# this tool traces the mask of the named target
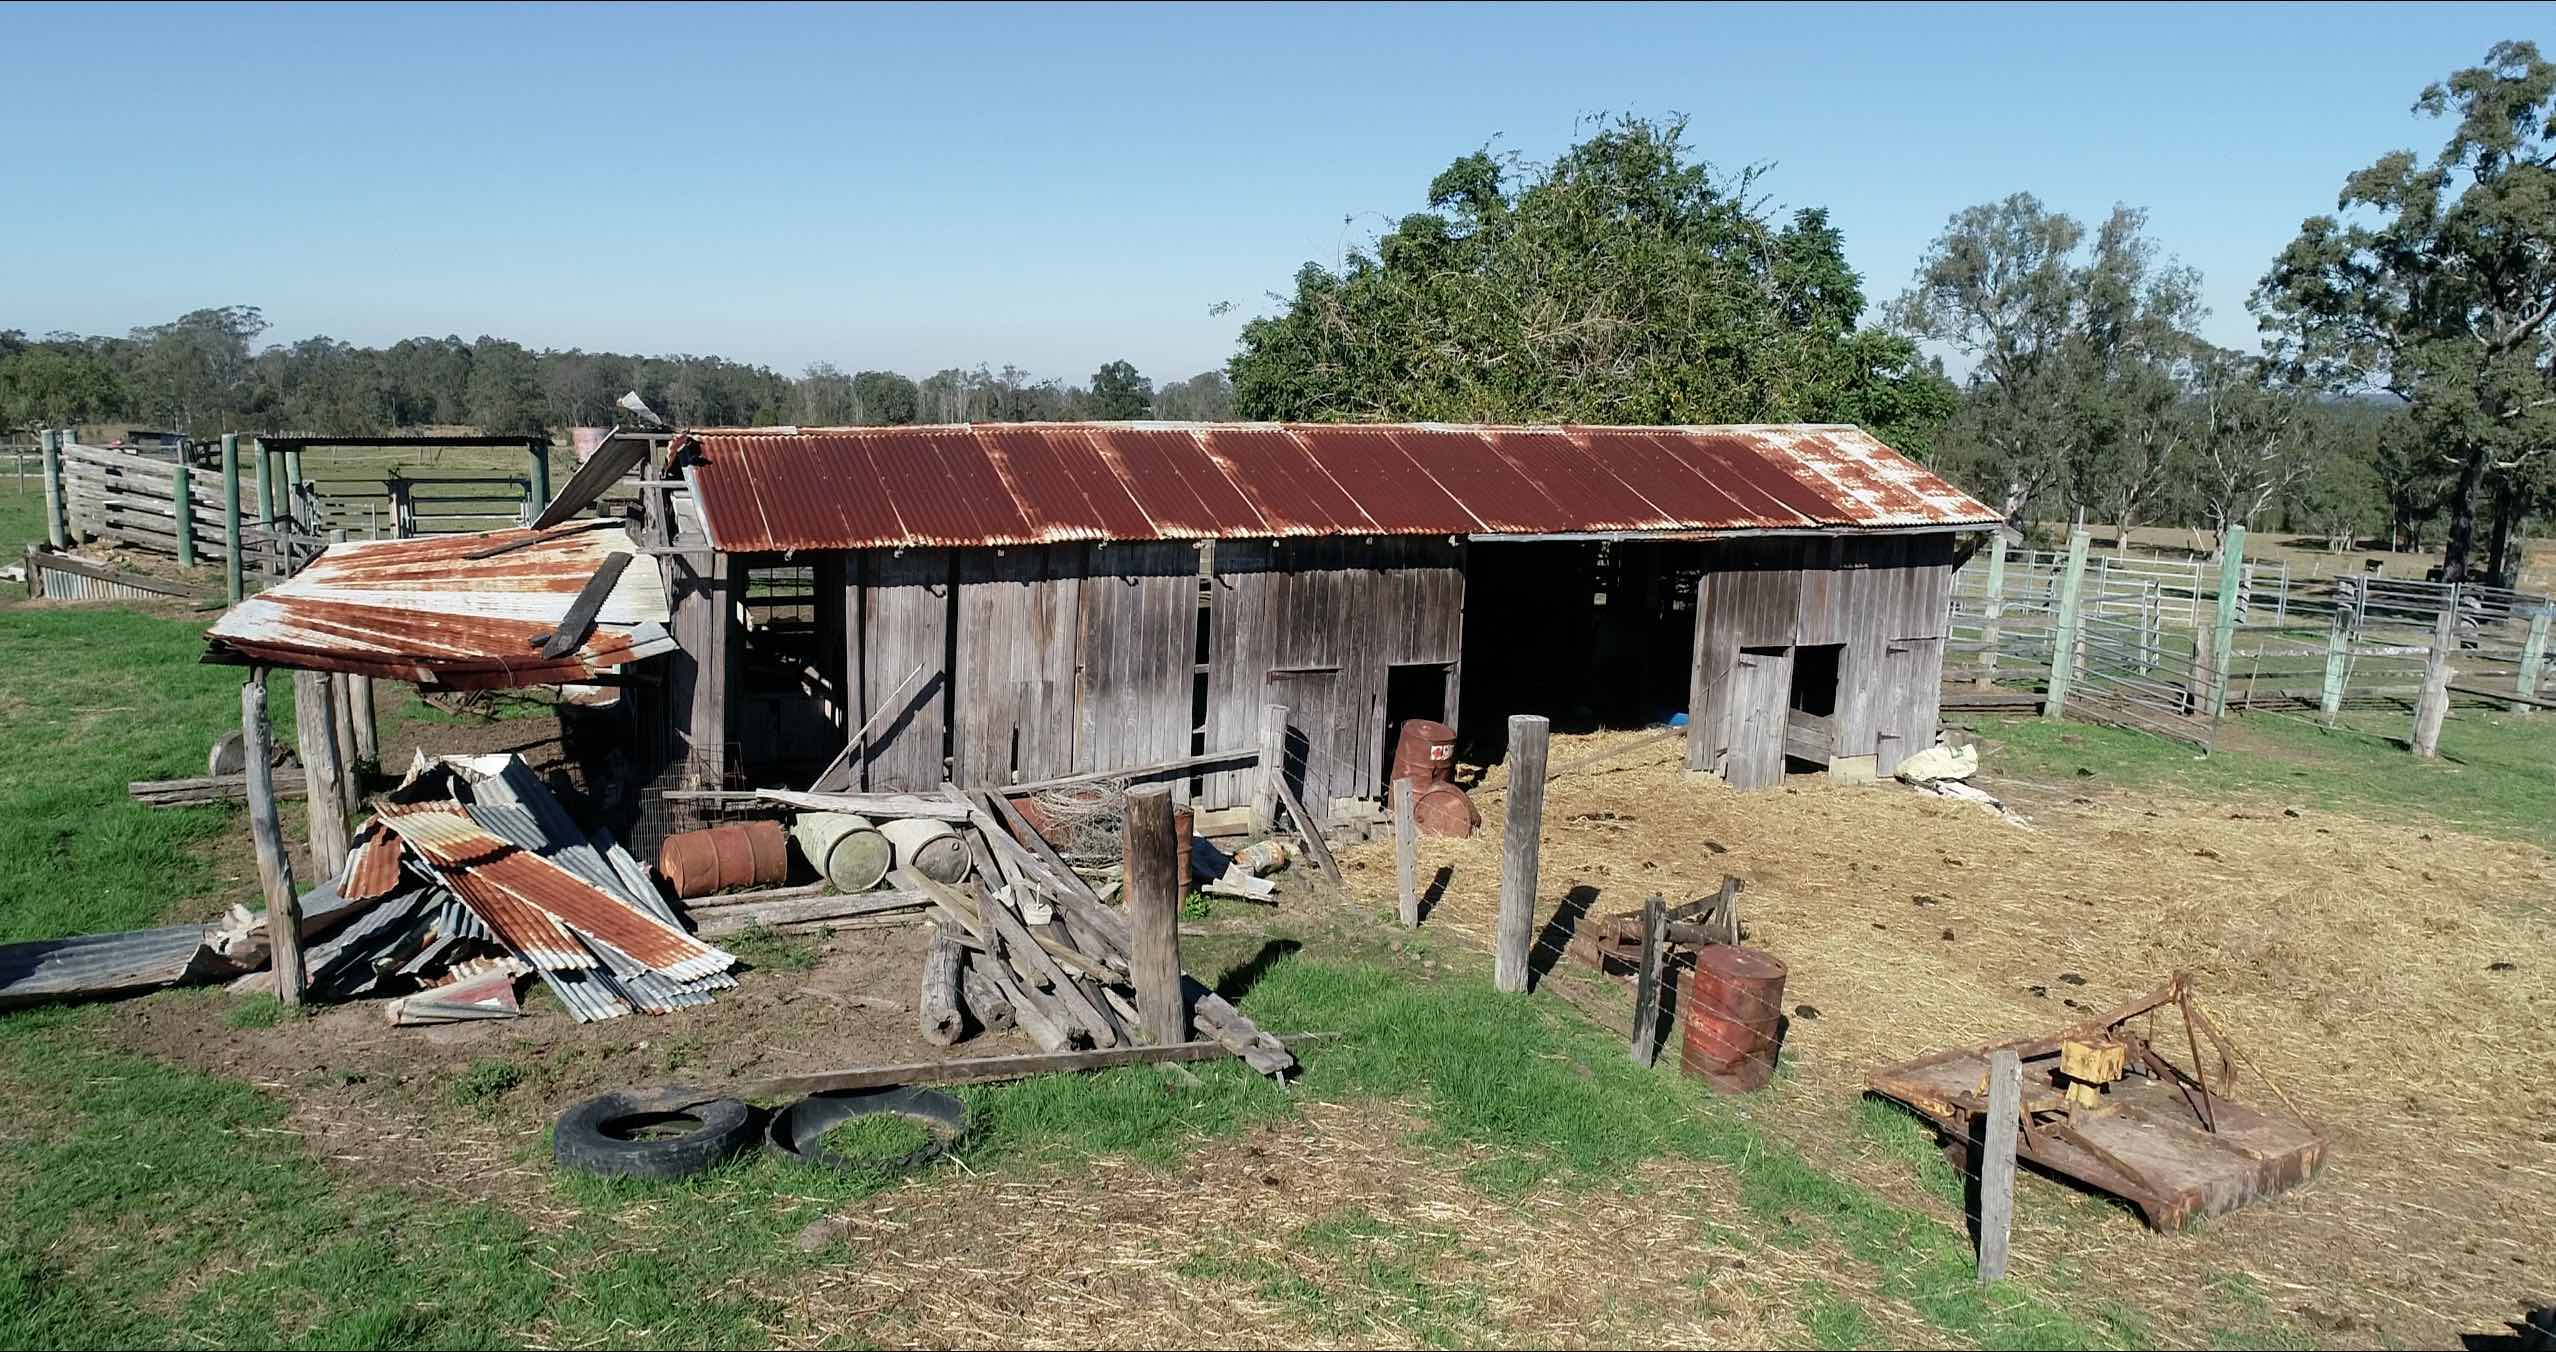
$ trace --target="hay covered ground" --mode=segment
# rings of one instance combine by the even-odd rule
[[[2545,955],[2556,904],[2556,860],[2539,844],[2472,835],[2403,811],[2340,812],[2263,792],[2193,794],[2172,778],[2112,788],[2111,760],[2073,749],[2096,729],[2030,735],[2029,753],[2006,758],[1993,727],[1983,782],[2030,817],[2030,828],[1896,786],[1845,788],[1803,775],[1779,791],[1745,795],[1685,773],[1676,741],[1641,747],[1551,782],[1546,808],[1537,930],[1549,942],[1581,903],[1599,917],[1632,909],[1655,892],[1673,902],[1710,895],[1725,873],[1741,878],[1747,938],[1789,965],[1784,1073],[1747,1111],[1819,1162],[1907,1202],[1958,1214],[1958,1198],[1924,1167],[1921,1127],[1861,1095],[1866,1072],[1935,1048],[2026,1034],[2145,992],[2184,970],[2238,1043],[2331,1131],[2330,1164],[2310,1186],[2171,1238],[2149,1234],[2133,1215],[2044,1178],[2027,1181],[2019,1197],[2015,1269],[2129,1298],[2168,1336],[2203,1291],[2233,1292],[2328,1342],[2447,1346],[2556,1296],[2556,1258],[2540,1240],[2556,1200],[2556,1106],[2533,1087],[2536,1053],[2556,1035],[2556,966]],[[1495,921],[1505,799],[1496,768],[1480,798],[1487,825],[1473,839],[1423,842],[1420,877],[1446,874],[1426,926],[1489,944]],[[1566,962],[1551,992],[1620,1022],[1630,995]],[[1391,846],[1377,841],[1346,852],[1353,891],[1390,905]],[[1557,738],[1553,764],[1635,742],[1640,733]],[[2371,773],[2457,773],[2456,767],[2416,767],[2400,754]],[[2029,781],[1996,773],[2001,759],[2027,766]],[[2277,1109],[2258,1076],[2247,1100]]]

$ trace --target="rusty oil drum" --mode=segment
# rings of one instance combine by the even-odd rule
[[[1452,782],[1456,731],[1443,723],[1422,719],[1407,719],[1400,725],[1390,778],[1412,780],[1416,796],[1432,785]]]
[[[694,898],[736,887],[776,885],[786,880],[788,867],[787,837],[780,823],[770,821],[753,821],[670,835],[661,846],[658,868],[680,898]]]
[[[1698,950],[1687,1002],[1681,1069],[1722,1089],[1746,1092],[1764,1087],[1772,1077],[1776,1062],[1786,970],[1782,962],[1759,950],[1716,943]]]

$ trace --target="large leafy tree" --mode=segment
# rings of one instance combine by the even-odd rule
[[[1856,327],[1865,299],[1833,225],[1815,208],[1772,220],[1756,191],[1757,169],[1722,175],[1688,150],[1684,120],[1614,122],[1543,167],[1481,152],[1457,160],[1428,186],[1428,210],[1411,214],[1336,269],[1307,263],[1278,313],[1247,322],[1229,370],[1242,417],[1314,420],[1406,419],[1519,422],[1696,423],[1759,421],[1858,421],[1905,448],[1920,451],[1953,402],[1952,390],[1904,338]]]
[[[2442,576],[2456,581],[2471,575],[2480,507],[2490,494],[2495,510],[2488,571],[2507,575],[2509,536],[2523,513],[2547,495],[2548,447],[2556,435],[2556,391],[2550,390],[2551,317],[2556,315],[2556,68],[2528,41],[2492,47],[2481,66],[2463,69],[2420,93],[2414,112],[2455,119],[2450,138],[2429,160],[2400,149],[2346,178],[2335,213],[2308,218],[2262,280],[2253,299],[2262,324],[2299,374],[2335,390],[2384,390],[2410,406],[2414,430],[2449,475]]]
[[[1140,375],[1133,364],[1122,359],[1103,364],[1095,373],[1089,393],[1094,416],[1101,420],[1122,421],[1146,417],[1153,409],[1155,394],[1152,381]]]

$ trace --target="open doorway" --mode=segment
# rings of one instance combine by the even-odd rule
[[[1450,666],[1443,663],[1389,664],[1386,675],[1381,763],[1386,781],[1390,780],[1396,748],[1404,722],[1417,719],[1443,723],[1447,721],[1446,697]]]
[[[1800,645],[1793,650],[1784,747],[1789,768],[1813,767],[1826,770],[1833,758],[1836,745],[1836,715],[1843,644]]]
[[[1680,541],[1476,542],[1468,554],[1463,637],[1464,669],[1459,726],[1468,762],[1498,760],[1509,715],[1532,713],[1550,718],[1557,733],[1654,726],[1685,709],[1691,682],[1697,577],[1703,563],[1702,545]]]

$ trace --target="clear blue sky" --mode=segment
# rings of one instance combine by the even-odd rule
[[[1117,356],[1162,379],[1221,364],[1239,327],[1294,271],[1414,208],[1435,171],[1490,139],[1540,159],[1573,140],[1577,118],[1610,111],[1691,114],[1695,143],[1717,164],[1774,163],[1765,186],[1783,206],[1829,206],[1876,303],[1902,290],[1924,246],[1956,209],[2024,189],[2092,222],[2119,200],[2149,207],[2155,236],[2205,275],[2213,338],[2252,346],[2244,293],[2302,217],[2331,207],[2343,175],[2392,147],[2438,148],[2444,128],[2407,112],[2417,91],[2506,37],[2553,38],[2544,7],[1242,7],[187,7],[0,7],[13,94],[0,135],[0,327],[110,333],[226,302],[264,306],[275,339],[496,333],[539,346],[722,354],[795,372],[813,360],[914,372],[986,361],[1076,380]]]

